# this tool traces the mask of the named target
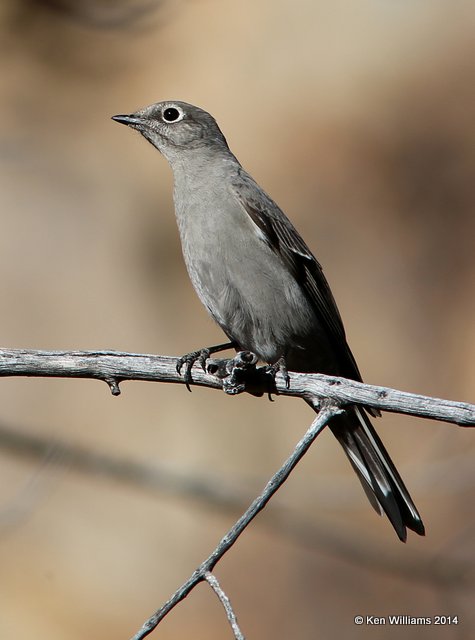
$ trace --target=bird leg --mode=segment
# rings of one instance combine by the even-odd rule
[[[236,346],[234,342],[230,342],[204,348],[185,354],[177,360],[176,369],[177,373],[181,374],[182,369],[185,365],[185,370],[183,375],[187,389],[191,392],[190,385],[192,381],[191,371],[194,363],[198,361],[204,371],[206,372],[206,361],[210,356],[212,354],[227,350]]]

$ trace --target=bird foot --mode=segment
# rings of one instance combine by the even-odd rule
[[[245,391],[258,396],[262,395],[262,390],[253,391],[252,388],[255,384],[256,372],[260,371],[256,367],[259,358],[253,353],[249,351],[242,351],[237,353],[235,357],[231,359],[213,359],[208,361],[206,368],[207,372],[219,378],[222,382],[222,387],[226,394],[231,395],[236,395]]]
[[[280,372],[284,379],[285,385],[288,390],[290,387],[290,378],[284,356],[280,357],[274,364],[266,366],[266,373],[272,376],[274,383],[276,375]]]
[[[234,343],[230,342],[222,344],[204,348],[185,354],[177,360],[176,367],[177,374],[181,374],[184,366],[185,368],[183,375],[187,390],[191,392],[192,375],[191,372],[193,366],[197,361],[206,373],[206,362],[211,354],[220,352],[234,347]]]

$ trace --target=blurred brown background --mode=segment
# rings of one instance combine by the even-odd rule
[[[4,346],[49,349],[113,349],[174,355],[223,340],[193,293],[182,263],[173,213],[170,168],[153,148],[109,118],[159,100],[177,98],[198,104],[215,115],[239,160],[288,213],[323,264],[344,318],[349,339],[367,382],[460,400],[475,401],[475,223],[474,210],[475,10],[472,2],[273,0],[231,2],[4,0],[0,10],[0,112],[1,221],[0,252],[1,340]],[[61,443],[119,457],[184,477],[199,478],[250,501],[307,428],[313,416],[303,402],[281,399],[229,398],[216,392],[142,383],[122,384],[122,396],[113,399],[104,384],[91,381],[5,378],[0,383],[0,429],[35,435],[51,443],[50,456],[24,457],[0,444],[0,638],[66,640],[128,638],[204,559],[239,514],[163,490],[153,491],[78,470],[61,456]],[[218,566],[217,573],[249,638],[434,638],[432,627],[354,627],[354,614],[458,615],[462,624],[437,629],[443,637],[474,638],[475,491],[474,432],[388,414],[377,425],[424,518],[428,536],[400,544],[386,520],[376,517],[335,440],[325,432],[278,496]],[[202,585],[166,619],[155,635],[161,638],[223,638],[231,635],[214,595]],[[298,519],[301,536],[288,527]],[[437,582],[425,565],[440,571]]]

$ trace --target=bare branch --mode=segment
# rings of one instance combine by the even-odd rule
[[[127,353],[112,351],[49,351],[14,349],[2,349],[0,353],[0,376],[69,377],[105,380],[115,396],[119,391],[119,383],[125,380],[141,380],[184,384],[184,380],[176,370],[177,358],[156,355]],[[271,391],[280,395],[303,397],[315,406],[324,398],[340,405],[360,404],[386,411],[395,412],[454,423],[463,426],[475,426],[475,406],[471,404],[446,400],[404,392],[389,388],[365,384],[341,378],[316,374],[290,373],[290,389],[280,374],[276,376],[275,386],[269,388],[269,377],[260,369],[262,374],[254,379],[254,386],[246,389],[253,393],[263,393]],[[205,372],[196,365],[193,369],[193,384],[216,389],[224,389],[229,393],[236,393],[245,389],[232,387],[228,390],[218,375]]]
[[[245,638],[241,631],[237,622],[237,619],[229,599],[225,592],[221,587],[217,578],[212,573],[208,572],[204,575],[206,580],[218,597],[222,604],[236,640],[245,640]]]
[[[345,406],[359,404],[379,409],[441,420],[467,426],[475,426],[475,405],[437,399],[318,374],[291,373],[288,380],[281,373],[274,379],[266,367],[256,368],[256,357],[248,352],[240,352],[230,360],[208,360],[205,370],[194,366],[192,384],[223,390],[232,395],[245,391],[258,395],[269,393],[302,397],[318,411],[313,423],[292,454],[268,483],[262,492],[222,539],[215,549],[168,601],[149,618],[132,640],[141,640],[154,630],[161,620],[201,582],[206,579],[221,599],[236,638],[243,638],[228,600],[211,573],[214,567],[284,482],[315,439],[332,417],[343,411]],[[144,380],[177,383],[186,383],[176,369],[177,358],[140,354],[121,353],[112,351],[84,352],[13,350],[0,350],[0,376],[27,376],[91,378],[105,381],[114,396],[120,393],[119,383],[125,380]]]
[[[170,599],[147,620],[132,640],[142,640],[153,631],[163,618],[195,588],[198,583],[206,579],[206,575],[210,572],[223,556],[234,544],[242,533],[286,480],[299,461],[308,450],[315,439],[333,417],[342,411],[339,407],[328,405],[319,412],[304,436],[297,445],[289,458],[269,481],[261,494],[257,497],[246,511],[225,535],[210,556],[197,568],[189,579],[174,593]]]

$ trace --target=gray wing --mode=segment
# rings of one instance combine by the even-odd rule
[[[277,205],[242,168],[239,173],[239,181],[231,185],[235,196],[261,232],[265,241],[284,261],[307,296],[321,324],[325,327],[329,341],[342,369],[347,377],[361,381],[361,376],[353,355],[347,343],[343,323],[335,301],[321,266],[290,221]]]

